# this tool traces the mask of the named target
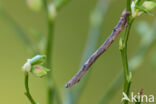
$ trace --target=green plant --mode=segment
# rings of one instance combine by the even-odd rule
[[[103,96],[98,103],[101,104],[107,104],[110,100],[123,81],[124,80],[123,92],[129,96],[130,89],[133,71],[142,64],[144,58],[151,45],[153,45],[156,38],[155,33],[156,33],[154,28],[150,29],[147,23],[141,22],[138,29],[140,34],[142,34],[141,38],[142,40],[138,49],[136,53],[132,59],[128,61],[127,53],[128,45],[128,40],[130,33],[131,28],[134,21],[137,17],[144,13],[152,15],[151,11],[156,7],[156,2],[153,0],[127,0],[126,4],[126,8],[123,12],[119,21],[115,28],[113,30],[111,34],[107,39],[102,46],[95,51],[97,46],[101,32],[102,24],[110,4],[110,0],[98,0],[95,10],[91,13],[90,22],[90,27],[86,44],[84,51],[80,64],[82,67],[78,73],[73,78],[73,79],[66,84],[66,88],[72,87],[74,84],[78,83],[91,66],[112,44],[113,42],[122,31],[125,31],[124,35],[120,37],[119,44],[119,49],[121,53],[121,57],[123,65],[123,69],[115,79],[110,86],[106,91]],[[37,52],[37,48],[27,35],[20,25],[15,22],[1,7],[0,12],[0,16],[11,28],[11,29],[15,31],[17,36],[19,37],[34,57],[26,60],[28,61],[24,64],[23,69],[25,77],[25,94],[31,103],[32,104],[39,104],[36,99],[34,99],[30,92],[29,85],[29,75],[30,73],[37,77],[46,77],[47,83],[47,93],[48,97],[47,104],[53,104],[55,100],[57,104],[65,104],[63,103],[72,104],[78,104],[81,95],[85,88],[89,74],[85,77],[83,81],[79,86],[74,89],[69,89],[66,93],[69,99],[66,99],[66,102],[61,100],[61,97],[58,90],[53,75],[48,72],[53,70],[52,62],[53,64],[53,49],[54,41],[53,43],[54,35],[54,31],[57,14],[70,0],[54,0],[52,4],[49,0],[27,0],[28,6],[35,12],[39,12],[43,6],[46,19],[45,22],[47,27],[47,33],[46,37],[40,35],[37,44],[38,45],[45,39],[47,44],[41,43],[44,47],[42,51]],[[124,104],[128,104],[127,99],[122,102]],[[141,104],[139,102],[135,104]]]

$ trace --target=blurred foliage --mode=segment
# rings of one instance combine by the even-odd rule
[[[29,47],[29,51],[33,51],[32,50],[34,51],[34,48],[32,43],[27,35],[20,25],[13,19],[12,18],[11,16],[6,13],[6,11],[4,11],[1,7],[0,10],[0,16],[1,18],[10,28],[11,29],[15,32],[15,36],[16,34],[18,38],[19,37],[21,39],[22,43],[24,43],[27,47],[28,49]]]
[[[121,74],[113,81],[115,75],[120,72],[121,66],[120,59],[120,55],[117,48],[118,41],[108,50],[106,54],[101,57],[99,61],[94,65],[94,69],[91,73],[92,78],[87,77],[74,88],[66,92],[64,86],[65,82],[76,72],[79,66],[78,63],[80,63],[80,67],[85,60],[89,57],[99,44],[103,42],[110,33],[112,29],[118,20],[121,13],[121,11],[124,7],[125,1],[120,1],[114,0],[109,4],[110,1],[111,0],[92,0],[94,1],[86,0],[73,0],[70,4],[60,11],[57,16],[55,31],[54,48],[54,61],[53,65],[54,67],[53,74],[57,84],[60,91],[65,91],[66,93],[62,96],[70,99],[66,104],[71,104],[76,101],[75,96],[78,100],[78,104],[93,104],[97,103],[97,99],[104,95],[103,100],[107,100],[111,99],[110,102],[111,104],[120,103],[121,96],[122,92],[120,87],[122,83],[122,76]],[[3,8],[0,9],[1,26],[1,36],[0,40],[1,54],[0,53],[1,60],[0,67],[1,65],[0,76],[1,87],[0,92],[0,103],[5,104],[19,104],[23,103],[30,104],[24,96],[23,75],[20,71],[22,65],[27,57],[33,55],[27,53],[27,49],[32,50],[38,53],[43,53],[44,48],[45,40],[42,34],[45,34],[46,27],[43,23],[43,19],[42,15],[44,15],[43,11],[40,12],[40,15],[33,13],[28,9],[26,5],[26,1],[16,0],[11,1],[9,0],[1,0],[2,2]],[[135,76],[133,80],[135,87],[132,87],[132,91],[136,89],[140,89],[142,87],[150,93],[156,95],[155,88],[156,84],[151,81],[155,79],[155,73],[152,72],[151,67],[148,62],[147,53],[149,51],[153,48],[153,43],[156,37],[154,32],[155,28],[154,26],[148,26],[149,23],[141,22],[138,27],[134,24],[131,36],[129,42],[129,56],[133,56],[132,55],[134,51],[138,50],[130,62],[131,69],[142,69],[135,71]],[[46,91],[45,80],[37,79],[32,76],[30,83],[31,91],[34,96],[41,104],[45,104],[46,100]],[[151,22],[156,17],[147,17],[143,16],[140,20]],[[63,4],[62,0],[58,0],[58,8]],[[138,30],[141,37],[138,37],[134,29]],[[31,31],[27,31],[30,26],[34,27]],[[151,56],[154,63],[155,61],[154,55]],[[26,47],[23,47],[23,42]],[[114,86],[109,88],[109,85]],[[89,15],[91,11],[91,18]],[[14,33],[9,30],[12,29]],[[17,36],[20,39],[16,39]],[[36,49],[41,49],[39,51]],[[110,5],[109,9],[107,8]],[[86,42],[86,46],[84,45]]]

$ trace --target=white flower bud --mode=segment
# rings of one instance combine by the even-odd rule
[[[44,62],[46,58],[46,56],[44,55],[37,55],[31,59],[26,60],[28,61],[23,65],[23,69],[25,73],[26,71],[28,73],[29,72],[33,74],[38,77],[42,77],[46,75],[47,75],[47,74],[50,70],[43,66],[42,65]]]
[[[23,70],[26,72],[30,72],[31,70],[31,63],[29,58],[25,64],[24,63]]]
[[[136,3],[133,1],[131,5],[132,17],[134,18],[141,15],[143,12],[138,9],[136,9]]]
[[[49,17],[51,20],[54,20],[56,16],[56,6],[55,8],[54,4],[50,4],[48,7],[48,11]]]

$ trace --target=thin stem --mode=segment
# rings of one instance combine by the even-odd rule
[[[131,71],[130,73],[128,64],[127,51],[127,44],[130,32],[131,27],[133,20],[132,21],[129,15],[128,18],[128,25],[126,29],[123,41],[122,49],[120,50],[121,52],[122,61],[123,65],[124,75],[124,91],[123,89],[124,93],[126,93],[128,97],[129,95],[130,88],[131,82]],[[127,0],[127,9],[131,14],[131,0]],[[125,104],[128,104],[128,101],[126,100],[122,102]]]
[[[129,96],[129,92],[131,83],[131,73],[129,69],[128,63],[127,52],[127,44],[130,32],[131,27],[133,20],[129,20],[129,23],[126,29],[123,41],[123,48],[121,50],[122,61],[123,65],[124,73],[124,91],[127,95],[128,96]],[[127,102],[125,99],[124,104],[128,104],[128,100]]]
[[[46,63],[48,68],[51,69],[52,69],[52,65],[51,67],[52,62],[52,58],[53,46],[54,30],[54,21],[47,20],[49,21],[47,21],[48,23],[47,22],[48,28],[48,34],[47,38],[46,51],[47,59],[47,63]],[[48,74],[49,79],[51,76],[51,74]]]
[[[25,87],[26,91],[25,94],[29,100],[30,100],[31,104],[37,104],[33,98],[29,90],[29,82],[28,84],[29,80],[29,76],[27,72],[25,74]]]
[[[47,26],[48,29],[46,30],[48,31],[46,48],[46,54],[47,58],[46,63],[47,68],[51,69],[52,71],[52,64],[51,66],[52,62],[52,57],[53,49],[54,33],[54,20],[50,19],[48,9],[48,0],[43,0],[44,5],[45,9],[46,20]],[[47,76],[48,82],[48,89],[47,93],[48,97],[48,104],[53,104],[54,100],[54,94],[56,97],[57,103],[60,104],[61,104],[60,100],[56,86],[56,83],[55,85],[53,77],[51,73],[48,73],[48,78]]]
[[[127,0],[127,5],[126,3],[127,7],[127,9],[130,13],[131,11],[131,0]]]
[[[48,34],[47,38],[46,53],[47,59],[46,66],[50,69],[52,70],[52,64],[51,66],[52,62],[52,58],[53,46],[53,37],[54,33],[53,35],[54,26],[54,22],[48,21]],[[53,77],[51,73],[48,73],[48,84],[49,82],[48,91],[48,104],[52,104],[53,100],[54,100],[54,96],[52,95],[54,95],[54,91],[55,87],[54,89],[54,85],[53,81],[54,83]]]
[[[85,63],[80,70],[72,79],[73,80],[71,80],[66,84],[66,88],[72,87],[74,84],[78,83],[83,76],[88,70],[91,66],[98,58],[100,56],[106,51],[116,38],[120,33],[126,26],[127,22],[127,18],[129,14],[129,13],[128,11],[124,11],[122,14],[121,18],[120,19],[120,20],[117,25],[113,30],[111,34],[99,49],[97,49],[97,51],[90,56],[90,57]]]

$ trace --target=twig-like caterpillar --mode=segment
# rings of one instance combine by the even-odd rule
[[[120,19],[117,25],[113,30],[111,34],[107,39],[102,45],[101,47],[97,49],[97,51],[90,56],[90,57],[82,67],[78,73],[72,78],[73,79],[69,81],[65,86],[67,88],[71,87],[75,84],[78,83],[83,76],[88,70],[92,64],[96,61],[99,56],[104,53],[113,42],[123,29],[126,27],[127,23],[127,18],[130,13],[128,11],[124,10]]]

